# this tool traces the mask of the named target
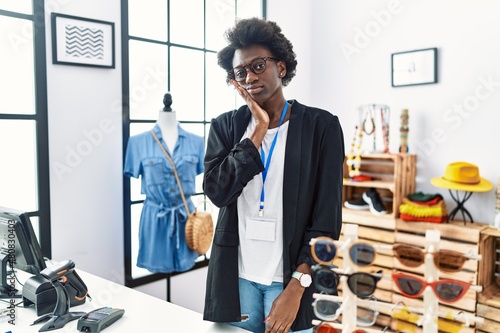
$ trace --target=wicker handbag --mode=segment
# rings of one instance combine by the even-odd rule
[[[194,212],[189,213],[189,209],[174,162],[157,137],[153,130],[151,130],[152,135],[171,164],[173,169],[174,173],[180,192],[188,217],[185,228],[185,233],[187,246],[198,254],[205,254],[208,250],[212,242],[213,236],[213,220],[210,212],[204,211],[200,211],[196,208]],[[208,202],[203,201],[204,202],[208,204]]]

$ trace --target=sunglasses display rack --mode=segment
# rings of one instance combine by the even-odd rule
[[[323,301],[314,300],[313,306],[316,316],[326,322],[314,321],[314,325],[328,325],[342,328],[342,332],[378,332],[386,326],[399,332],[420,333],[435,333],[439,332],[458,333],[476,333],[474,324],[483,324],[484,318],[475,316],[475,311],[469,312],[456,309],[455,305],[463,299],[476,298],[476,294],[483,288],[468,282],[469,278],[461,280],[463,268],[473,267],[482,256],[477,254],[441,249],[440,245],[445,244],[449,247],[448,240],[442,238],[439,230],[425,230],[425,241],[413,243],[424,247],[403,243],[399,243],[392,245],[380,243],[370,243],[358,238],[358,225],[344,224],[342,241],[335,241],[327,237],[318,237],[311,241],[311,253],[318,264],[313,269],[313,279],[319,291],[326,294],[314,294],[315,299],[331,299],[329,302],[342,302],[337,305]],[[403,265],[392,267],[392,277],[388,270],[373,273],[364,273],[376,267],[376,252],[388,252],[394,252],[394,257]],[[386,301],[378,299],[373,295],[380,279],[393,281],[394,294]],[[371,311],[373,321],[359,321],[361,311],[366,314],[366,305],[362,303],[374,302],[378,307]],[[342,314],[342,324],[329,322],[336,319]],[[423,276],[414,275],[416,267],[423,271]],[[337,290],[342,291],[341,297],[331,295]],[[332,267],[340,255],[344,257],[342,261]],[[402,307],[401,311],[393,316],[393,309]],[[439,278],[440,271],[444,276],[443,280]],[[331,332],[326,329],[316,332]],[[338,290],[331,287],[337,284]],[[326,289],[322,284],[329,285]],[[361,325],[362,329],[354,328]],[[332,305],[338,309],[332,310]],[[409,269],[412,273],[406,273]]]
[[[343,260],[343,273],[340,278],[340,281],[342,289],[342,323],[330,322],[324,322],[316,320],[313,320],[312,324],[316,326],[321,325],[328,325],[336,329],[340,329],[342,333],[350,333],[354,332],[361,333],[376,333],[385,332],[385,330],[378,329],[376,328],[358,327],[357,322],[357,304],[358,298],[351,290],[348,284],[348,276],[357,273],[357,266],[350,260]],[[344,239],[341,246],[337,249],[347,257],[347,251],[350,245],[356,243],[358,239],[358,226],[353,224],[346,224],[344,227]],[[314,332],[331,332],[328,330],[316,329]]]

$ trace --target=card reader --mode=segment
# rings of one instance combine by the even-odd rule
[[[78,321],[77,327],[78,331],[83,332],[90,332],[95,333],[99,332],[112,324],[122,317],[125,311],[121,309],[109,307],[103,307],[92,311],[81,317]]]

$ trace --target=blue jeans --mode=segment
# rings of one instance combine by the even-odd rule
[[[273,302],[283,290],[283,283],[278,282],[274,282],[269,286],[253,282],[240,278],[239,279],[239,290],[241,313],[242,316],[248,316],[248,319],[240,322],[232,322],[231,325],[237,326],[255,333],[264,333],[266,324],[263,322],[265,318],[270,313],[271,307]],[[294,332],[298,333],[312,333],[312,329],[313,328]]]

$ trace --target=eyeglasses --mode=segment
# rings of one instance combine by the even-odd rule
[[[311,240],[311,252],[314,259],[317,263],[324,265],[330,265],[336,257],[338,250],[334,240],[328,237],[321,236]],[[353,263],[359,266],[369,266],[375,261],[376,251],[374,247],[367,243],[358,242],[351,244],[348,250],[349,257]]]
[[[250,63],[246,65],[233,68],[231,71],[228,71],[229,78],[233,78],[238,82],[244,81],[247,76],[247,70],[249,70],[255,74],[259,74],[263,73],[266,69],[266,64],[267,60],[279,61],[279,59],[271,57],[260,57],[255,59]]]
[[[329,295],[321,295],[313,301],[313,306],[314,314],[318,319],[326,321],[335,321],[342,313],[344,308],[343,303],[326,298],[321,297],[334,297]],[[357,307],[357,326],[371,326],[375,323],[379,313],[377,309],[377,301],[375,297],[370,297],[366,299],[359,299],[356,301]]]
[[[351,274],[338,273],[332,270],[337,267],[314,265],[312,269],[313,280],[318,291],[330,294],[334,294],[337,292],[337,288],[340,281],[340,276],[347,276],[347,283],[350,290],[358,297],[365,298],[373,294],[376,288],[377,282],[382,278],[383,274],[382,269],[375,274],[371,274],[363,272],[358,272]]]
[[[393,247],[393,251],[398,260],[404,265],[410,267],[417,267],[421,265],[425,262],[425,255],[429,253],[433,255],[434,263],[439,270],[445,272],[458,272],[463,268],[464,264],[471,256],[455,251],[449,250],[440,250],[436,252],[428,252],[424,251],[418,247],[406,244],[395,244]]]
[[[454,302],[460,300],[472,286],[471,284],[463,281],[450,279],[446,279],[430,282],[430,283],[419,277],[403,273],[393,273],[392,276],[395,283],[402,295],[411,298],[418,298],[423,294],[427,286],[430,286],[439,300],[446,303]],[[473,287],[479,287],[478,285]]]

